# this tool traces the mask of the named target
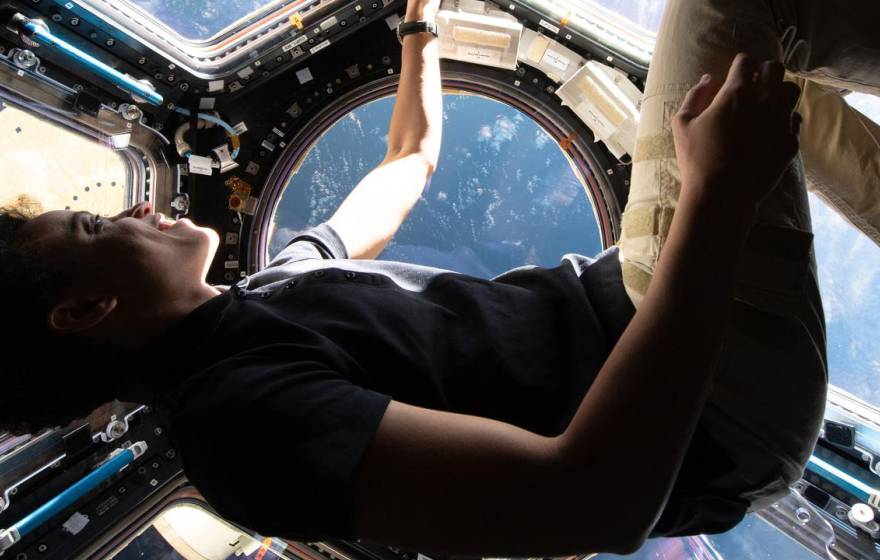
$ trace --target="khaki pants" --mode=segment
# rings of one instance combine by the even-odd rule
[[[734,316],[722,358],[698,432],[719,449],[729,467],[719,470],[698,492],[743,500],[753,511],[778,499],[801,474],[817,438],[823,415],[827,384],[824,318],[811,246],[811,225],[805,186],[807,180],[854,224],[880,243],[880,128],[848,107],[837,88],[880,93],[880,46],[874,25],[880,20],[880,1],[856,0],[843,9],[838,3],[819,0],[668,0],[645,91],[633,162],[632,183],[619,244],[625,288],[638,308],[665,241],[681,187],[670,123],[688,90],[707,72],[723,82],[735,53],[745,50],[758,60],[783,60],[791,76],[805,87],[799,110],[803,113],[802,156],[786,172],[778,188],[763,202],[740,269]],[[695,466],[686,461],[682,472],[699,472]],[[674,490],[669,507],[674,507],[679,491]]]

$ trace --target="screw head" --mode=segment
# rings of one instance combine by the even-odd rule
[[[111,38],[109,38],[105,41],[105,45],[109,47],[111,47],[115,45],[115,39]]]

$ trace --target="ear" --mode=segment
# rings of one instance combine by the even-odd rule
[[[67,334],[85,331],[97,325],[107,318],[117,305],[118,301],[115,296],[106,296],[91,298],[69,298],[56,305],[49,313],[48,322],[49,328],[59,334]]]

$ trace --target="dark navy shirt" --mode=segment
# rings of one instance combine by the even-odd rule
[[[328,224],[322,224],[295,238],[267,267],[197,308],[169,332],[160,347],[173,350],[171,370],[149,380],[168,415],[171,433],[189,479],[223,517],[263,534],[305,541],[355,538],[351,487],[359,463],[391,398],[416,406],[493,418],[551,437],[565,429],[608,354],[634,312],[623,289],[617,252],[611,249],[595,260],[571,253],[556,268],[519,267],[489,281],[441,269],[403,263],[349,259],[344,244]]]

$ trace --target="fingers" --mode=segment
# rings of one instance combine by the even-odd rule
[[[792,128],[792,132],[795,136],[799,138],[803,122],[803,116],[798,112],[794,112],[791,118]]]
[[[705,74],[702,78],[700,82],[691,89],[686,96],[679,111],[679,117],[687,121],[694,119],[704,112],[712,103],[718,91],[718,84],[709,74]]]
[[[780,87],[778,98],[784,109],[790,112],[794,111],[797,106],[800,99],[801,89],[796,83],[790,82],[783,82]]]
[[[763,63],[761,67],[761,73],[759,81],[761,88],[761,97],[766,100],[775,100],[779,94],[783,81],[785,69],[781,62],[768,60]]]
[[[751,90],[752,86],[760,75],[758,66],[756,62],[752,57],[745,53],[739,53],[735,58],[729,71],[726,83],[728,86],[739,89]]]

